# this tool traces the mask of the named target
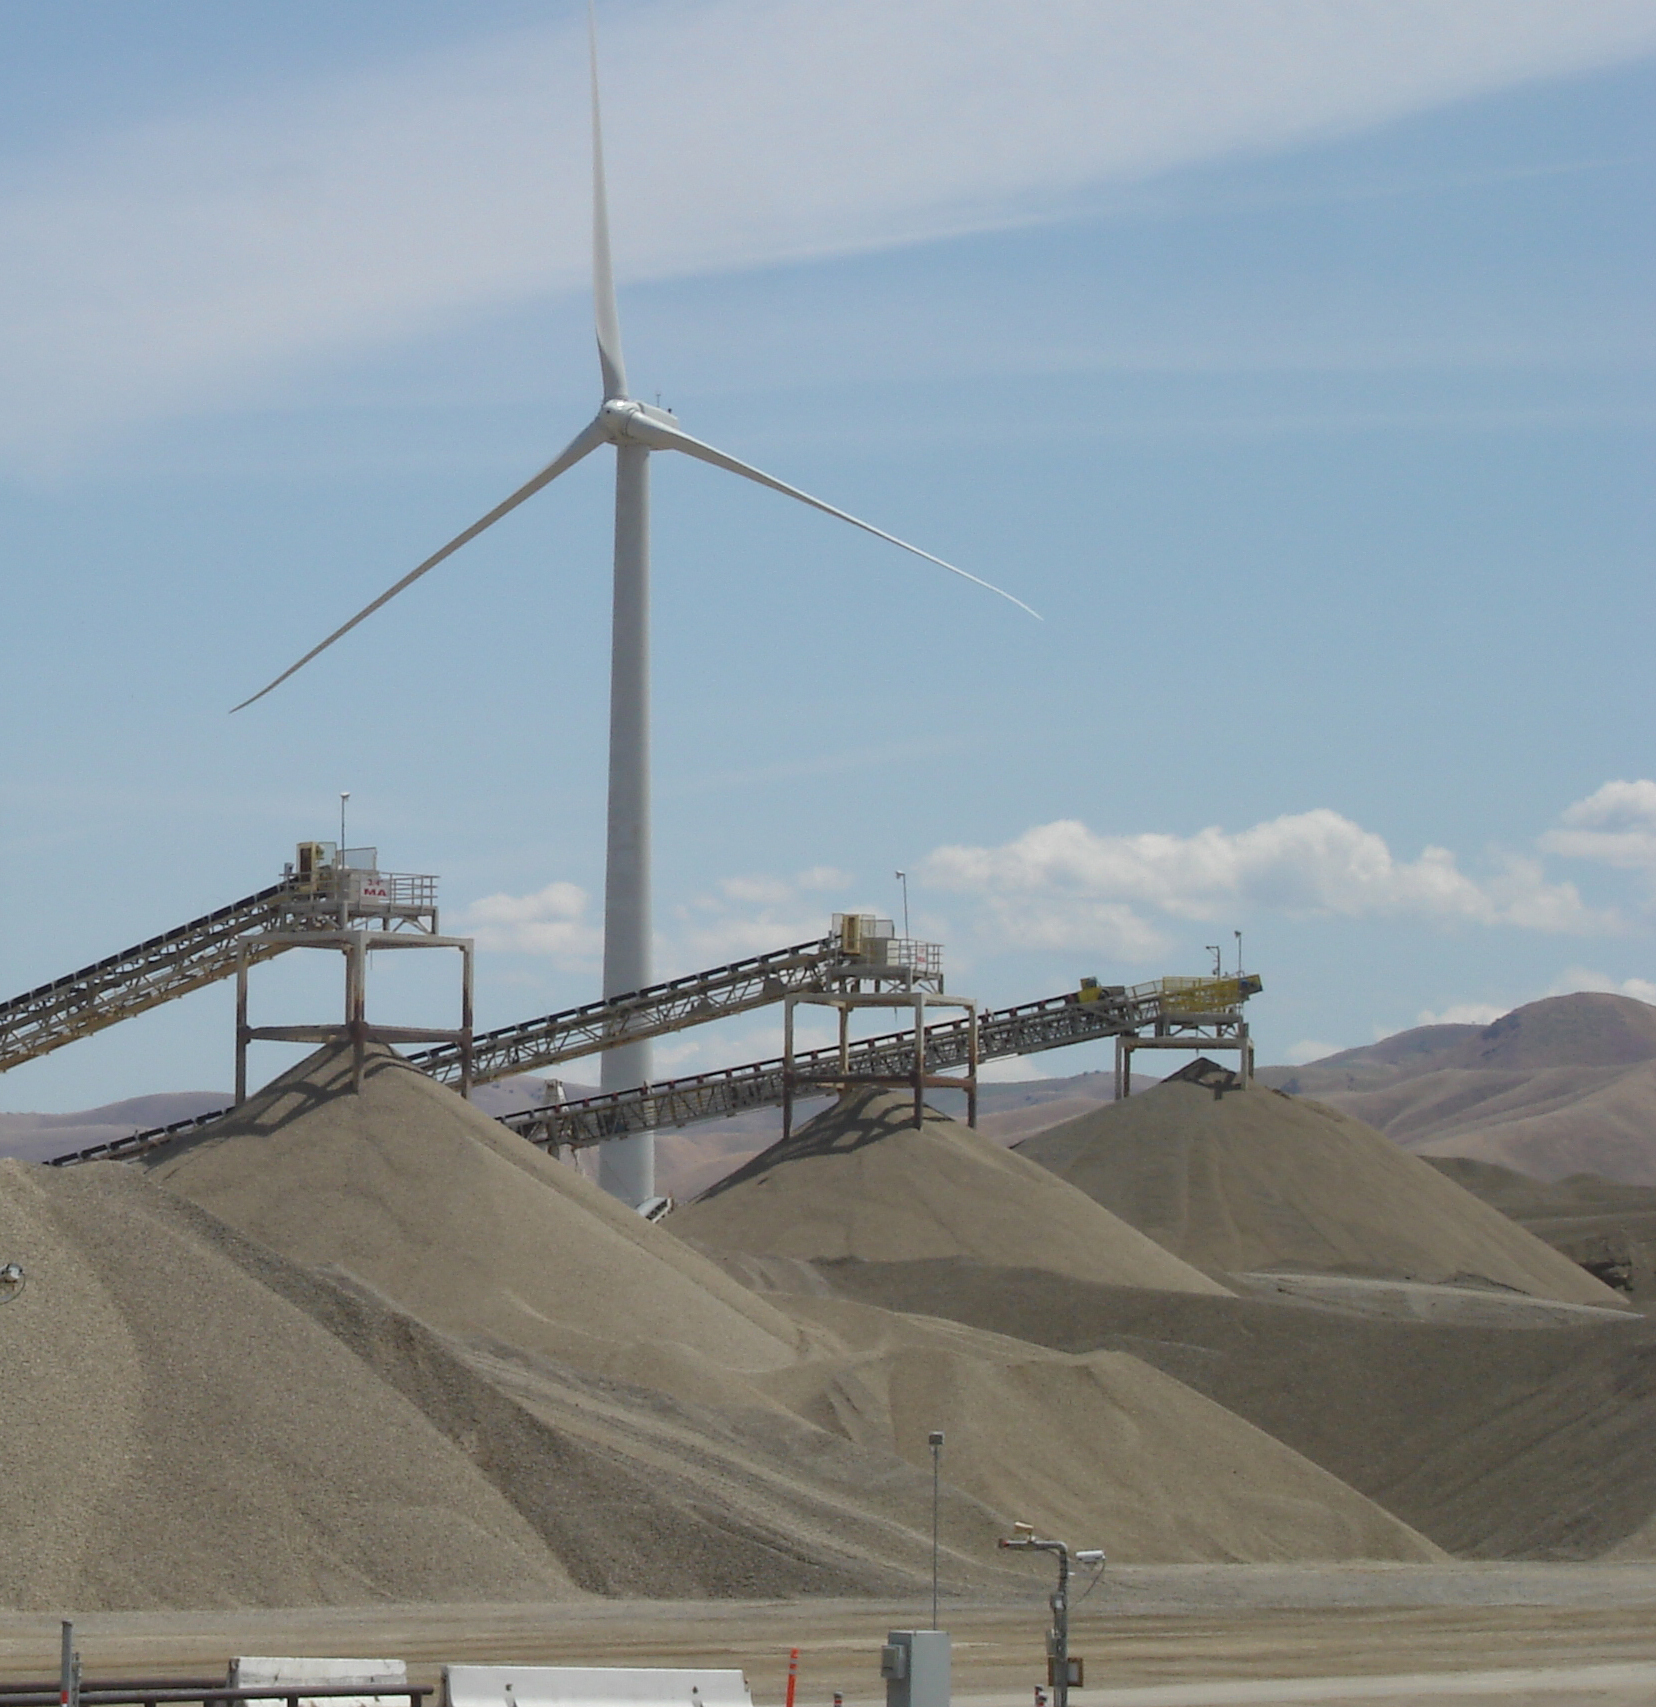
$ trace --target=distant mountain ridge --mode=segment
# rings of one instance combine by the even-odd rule
[[[1512,1168],[1545,1181],[1590,1172],[1630,1184],[1656,1185],[1656,1007],[1628,997],[1588,991],[1525,1004],[1487,1026],[1441,1025],[1422,1027],[1302,1066],[1261,1068],[1261,1082],[1296,1095],[1316,1098],[1370,1123],[1407,1148],[1429,1156],[1459,1156]]]

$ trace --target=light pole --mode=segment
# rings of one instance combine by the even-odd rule
[[[939,1532],[940,1457],[945,1437],[942,1430],[929,1433],[928,1442],[931,1450],[933,1474],[932,1525],[932,1608],[931,1629],[938,1630]]]
[[[1242,975],[1242,939],[1243,933],[1239,928],[1233,931],[1236,942],[1237,964],[1237,974],[1239,981]]]
[[[346,845],[346,805],[350,797],[350,791],[340,791],[340,836],[339,849],[341,865],[343,865],[343,857]]]
[[[997,1544],[1000,1549],[1045,1551],[1056,1556],[1059,1568],[1058,1583],[1049,1600],[1053,1621],[1047,1636],[1047,1646],[1050,1662],[1053,1707],[1067,1707],[1070,1667],[1068,1645],[1070,1550],[1063,1542],[1037,1538],[1031,1525],[1019,1523],[1014,1526],[1018,1533],[1014,1539],[1000,1539]],[[1105,1564],[1103,1549],[1083,1549],[1074,1554],[1076,1561],[1098,1571]]]
[[[902,887],[903,931],[905,940],[910,938],[908,891],[906,870],[896,870],[893,875],[900,883]]]

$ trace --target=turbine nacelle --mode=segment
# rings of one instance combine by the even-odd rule
[[[616,444],[633,443],[656,449],[678,448],[683,435],[678,420],[670,410],[627,398],[616,398],[605,401],[594,423],[609,441]]]

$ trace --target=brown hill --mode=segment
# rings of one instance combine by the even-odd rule
[[[808,1259],[908,1260],[944,1256],[973,1256],[992,1261],[1027,1261],[1099,1282],[1215,1294],[1224,1289],[1052,1174],[966,1127],[929,1109],[919,1130],[912,1125],[912,1101],[888,1091],[860,1090],[846,1095],[791,1136],[737,1169],[696,1202],[677,1209],[667,1220],[671,1230],[713,1251]]]
[[[65,1114],[0,1113],[0,1157],[12,1156],[31,1161],[40,1161],[122,1138],[135,1132],[198,1116],[227,1106],[232,1098],[223,1092],[179,1092],[141,1096],[87,1110]]]
[[[1220,1094],[1188,1080],[1168,1080],[1147,1093],[1099,1109],[1026,1142],[1020,1152],[1047,1166],[1196,1266],[1213,1272],[1294,1271],[1489,1285],[1573,1303],[1613,1305],[1616,1295],[1561,1255],[1361,1122],[1332,1108],[1259,1086]]]
[[[1298,1068],[1266,1068],[1261,1080],[1293,1093],[1318,1097],[1368,1122],[1401,1144],[1429,1155],[1458,1155],[1511,1167],[1547,1180],[1587,1171],[1632,1183],[1656,1184],[1656,1007],[1620,995],[1580,993],[1528,1004],[1486,1027],[1425,1027]]]

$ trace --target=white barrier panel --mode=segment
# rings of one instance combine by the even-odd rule
[[[443,1668],[445,1707],[753,1707],[746,1675],[734,1669],[698,1669],[452,1665]]]
[[[407,1685],[406,1663],[402,1660],[257,1656],[232,1659],[229,1680],[231,1687],[254,1688],[272,1684],[285,1693],[295,1686],[361,1684],[366,1687],[362,1695],[309,1698],[300,1693],[300,1707],[410,1707],[406,1699],[383,1697],[371,1692],[372,1685],[396,1687]]]

